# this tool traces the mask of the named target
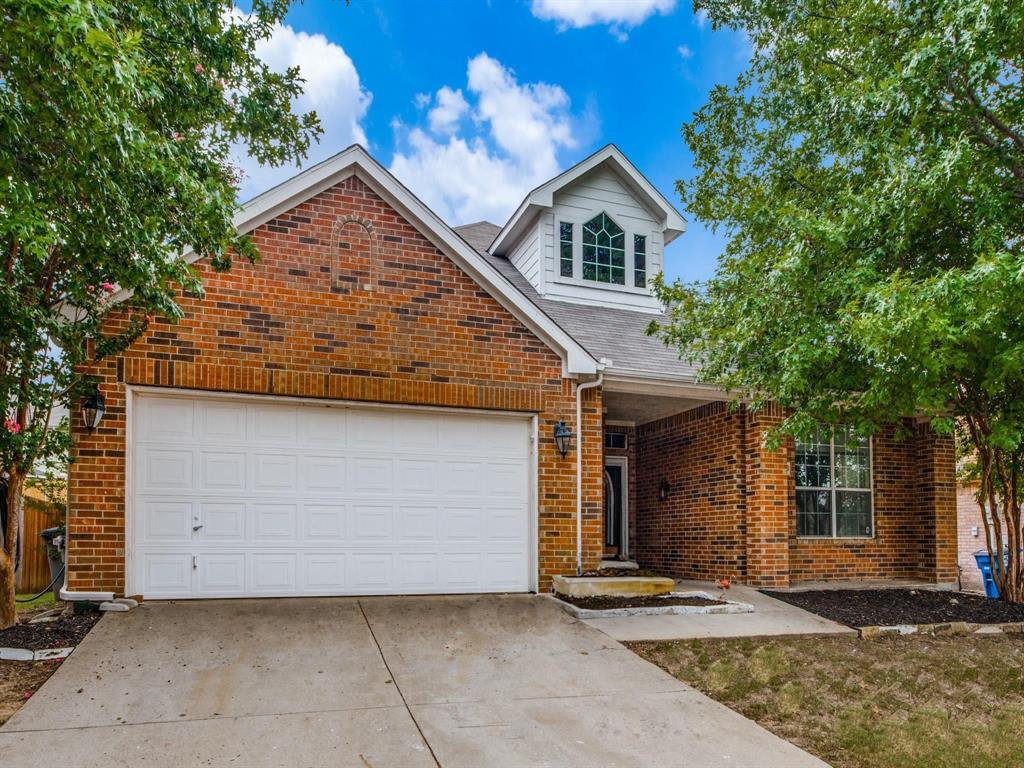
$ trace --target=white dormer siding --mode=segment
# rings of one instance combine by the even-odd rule
[[[685,232],[685,220],[615,146],[610,144],[529,193],[489,246],[492,255],[507,258],[545,299],[654,313],[662,309],[650,289],[650,280],[663,269],[664,245]],[[571,229],[572,271],[561,269],[562,224]],[[637,282],[637,238],[643,238],[645,268],[642,282]]]
[[[542,295],[547,298],[628,309],[658,311],[661,307],[650,291],[650,278],[663,270],[663,241],[660,223],[652,212],[635,198],[611,169],[601,165],[555,195],[553,208],[540,214],[540,237],[543,266],[543,274],[539,282],[531,281]],[[624,232],[625,269],[624,285],[585,279],[583,275],[583,225],[603,213],[611,218]],[[560,266],[560,226],[562,222],[571,223],[573,228],[573,277],[562,276]],[[642,289],[634,286],[635,255],[634,250],[634,234],[646,238],[646,270],[647,284]]]

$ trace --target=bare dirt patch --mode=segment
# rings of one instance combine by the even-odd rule
[[[997,623],[1024,622],[1024,605],[1015,605],[962,592],[903,589],[877,589],[873,590],[813,590],[801,592],[784,592],[764,591],[766,595],[852,627],[942,623],[958,621],[982,624]]]
[[[705,606],[726,605],[723,601],[714,600],[695,596],[673,595],[649,595],[633,597],[613,596],[585,596],[577,597],[558,594],[557,598],[580,608],[595,610],[603,610],[619,608],[685,606]]]
[[[13,661],[0,661],[0,725],[4,724],[59,667],[59,660],[30,663]]]
[[[1024,635],[894,637],[864,641],[854,637],[802,637],[626,643],[633,650],[672,674],[837,768],[1003,768],[1024,763]]]

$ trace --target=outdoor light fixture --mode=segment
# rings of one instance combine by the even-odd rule
[[[659,489],[659,499],[662,501],[667,501],[670,493],[671,487],[667,480],[663,479],[660,484]]]
[[[573,435],[571,431],[567,426],[564,420],[560,420],[554,427],[554,438],[556,446],[564,459],[570,448]]]
[[[92,433],[102,419],[105,412],[105,399],[97,387],[93,392],[83,399],[81,405],[82,413],[82,417],[88,432]]]

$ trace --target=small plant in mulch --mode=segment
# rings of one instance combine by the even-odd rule
[[[799,592],[764,591],[769,596],[837,622],[856,628],[875,626],[885,626],[963,622],[978,624],[992,624],[1024,622],[1024,605],[1007,603],[967,593],[919,589],[873,589],[869,590],[814,590]]]
[[[580,608],[592,610],[604,610],[620,608],[685,606],[706,606],[725,605],[723,601],[714,600],[696,596],[666,594],[668,595],[650,595],[634,597],[612,596],[589,596],[577,597],[558,594],[557,598]]]

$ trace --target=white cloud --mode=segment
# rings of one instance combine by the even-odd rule
[[[354,63],[341,46],[328,40],[323,34],[309,34],[285,25],[275,25],[271,38],[256,43],[256,54],[275,71],[282,71],[292,66],[298,66],[305,81],[303,94],[293,102],[293,109],[299,113],[316,111],[323,129],[319,142],[311,146],[302,167],[307,167],[336,153],[353,143],[368,144],[362,125],[373,95],[363,88]],[[240,148],[239,164],[245,172],[240,191],[240,199],[245,200],[294,175],[297,168],[292,165],[275,168],[260,165]]]
[[[699,28],[703,29],[708,23],[708,11],[704,8],[700,8],[695,13],[694,18],[694,22]]]
[[[403,146],[396,151],[389,169],[447,221],[456,225],[484,219],[503,223],[529,190],[559,173],[558,151],[577,147],[579,123],[570,113],[570,98],[560,86],[543,83],[519,83],[514,72],[483,52],[468,61],[466,93],[444,86],[435,95],[436,106],[428,114],[428,128],[400,126],[399,139]],[[458,111],[459,121],[448,121],[434,116],[440,109],[444,118]]]
[[[694,54],[692,50],[687,45],[683,44],[678,46],[677,51],[680,57],[685,60],[692,58]]]
[[[436,105],[428,114],[428,119],[431,129],[436,132],[447,133],[453,132],[458,123],[469,110],[469,105],[465,99],[461,90],[453,90],[447,86],[443,86],[436,94]]]
[[[531,11],[534,16],[540,19],[557,21],[560,30],[571,28],[581,28],[594,25],[608,25],[613,34],[621,40],[626,40],[626,30],[642,23],[651,16],[658,13],[666,14],[672,11],[676,4],[676,0],[531,0]]]

